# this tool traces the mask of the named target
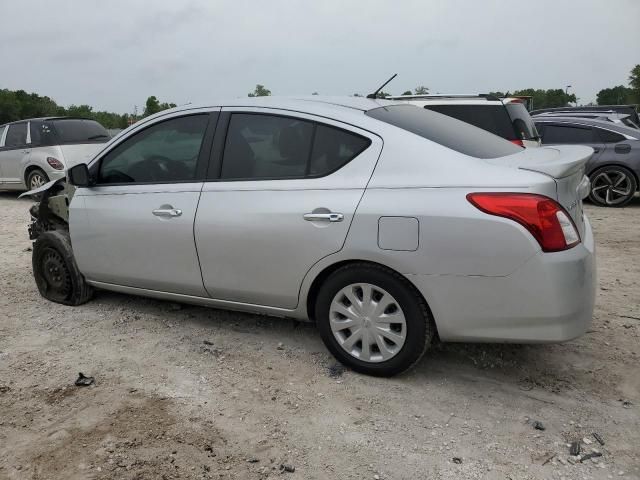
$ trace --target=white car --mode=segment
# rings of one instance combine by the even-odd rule
[[[67,117],[48,117],[17,121],[0,126],[0,190],[28,190],[40,187],[51,180],[64,178],[66,169],[78,163],[87,162],[100,150],[105,142],[111,138],[105,128],[95,120]]]
[[[508,140],[513,143],[526,148],[537,147],[541,145],[540,137],[522,99],[513,97],[501,98],[489,95],[429,94],[431,95],[408,95],[391,97],[387,99],[398,101],[402,101],[450,116],[483,129]]]
[[[363,373],[389,376],[404,371],[419,360],[437,334],[442,341],[510,342],[560,342],[582,335],[591,323],[596,284],[593,234],[582,209],[582,199],[589,191],[583,167],[594,151],[581,145],[524,149],[483,130],[441,114],[403,103],[355,98],[284,99],[273,97],[180,107],[144,119],[107,144],[88,165],[80,164],[68,170],[69,185],[55,182],[34,192],[44,194],[31,226],[34,277],[43,297],[73,306],[88,301],[94,288],[216,307],[315,321],[327,347],[340,361]]]

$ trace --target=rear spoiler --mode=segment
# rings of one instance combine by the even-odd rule
[[[532,171],[544,174],[556,179],[558,179],[570,176],[582,169],[595,152],[591,147],[575,145],[565,145],[561,146],[547,146],[536,148],[530,148],[509,156],[484,160],[490,164],[514,167],[524,170]]]

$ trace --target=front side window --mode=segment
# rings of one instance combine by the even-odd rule
[[[340,168],[358,155],[369,146],[370,140],[354,133],[310,121],[289,117],[260,114],[233,114],[230,121],[225,144],[221,176],[225,180],[253,180],[299,178],[324,176]]]
[[[586,144],[593,143],[593,134],[591,128],[585,127],[562,126],[558,125],[547,125],[544,130],[543,143],[550,144]]]
[[[13,124],[8,126],[8,130],[7,135],[5,141],[5,147],[9,148],[13,148],[22,146],[26,145],[27,135],[27,123],[19,123],[17,124]]]
[[[162,183],[191,181],[196,180],[196,167],[198,158],[208,121],[208,115],[202,114],[171,119],[151,126],[129,138],[112,150],[101,160],[97,182],[99,184],[144,183]]]

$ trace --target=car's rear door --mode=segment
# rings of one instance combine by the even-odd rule
[[[219,113],[197,110],[167,116],[140,127],[91,164],[90,171],[97,181],[94,187],[77,189],[70,206],[70,231],[75,258],[82,273],[91,281],[187,295],[205,296],[193,234],[194,220],[207,167],[211,141]]]
[[[348,125],[303,114],[267,109],[224,108],[218,135],[214,142],[215,164],[210,181],[205,184],[196,217],[195,236],[205,286],[210,296],[215,299],[291,309],[297,306],[299,289],[305,275],[316,262],[342,248],[354,214],[382,149],[382,140],[375,135]]]
[[[1,182],[7,186],[13,186],[17,187],[23,184],[23,179],[21,175],[23,165],[27,162],[30,154],[30,147],[28,143],[28,122],[20,122],[8,125],[6,134],[4,144],[0,149],[0,171],[2,175]]]
[[[605,149],[605,146],[601,139],[597,136],[592,127],[586,124],[561,122],[536,122],[536,125],[543,125],[542,141],[543,145],[555,145],[570,144],[585,145],[593,148],[594,154],[589,163],[595,163]]]

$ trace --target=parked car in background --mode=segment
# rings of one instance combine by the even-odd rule
[[[539,109],[529,111],[532,116],[544,113],[557,113],[566,114],[565,116],[571,117],[579,113],[602,113],[607,114],[612,113],[616,113],[620,115],[626,115],[627,120],[626,125],[636,129],[640,124],[640,119],[638,114],[636,105],[592,105],[590,106],[562,107]]]
[[[508,140],[513,143],[523,147],[536,147],[540,145],[540,140],[534,124],[525,106],[523,98],[500,98],[488,95],[457,95],[437,94],[435,95],[412,95],[389,97],[388,100],[401,101],[444,114],[483,129]]]
[[[534,119],[544,145],[557,145],[580,144],[592,147],[595,153],[586,166],[586,172],[591,181],[590,198],[598,206],[621,207],[629,203],[638,189],[640,173],[640,131],[609,122],[583,118],[561,117],[537,115]]]
[[[93,287],[189,303],[316,321],[326,347],[343,363],[370,375],[393,375],[411,367],[424,355],[436,333],[442,341],[561,342],[583,334],[591,322],[596,283],[592,229],[582,210],[582,199],[589,191],[583,168],[593,151],[585,146],[568,146],[526,150],[490,133],[437,112],[399,102],[352,98],[287,99],[264,97],[238,99],[203,107],[185,106],[147,117],[111,141],[91,162],[70,168],[66,189],[61,182],[35,192],[44,196],[40,206],[32,209],[33,271],[40,293],[52,301],[73,305],[89,301]]]
[[[27,190],[36,188],[50,181],[64,177],[66,169],[76,164],[88,161],[103,145],[110,137],[105,128],[95,120],[65,117],[48,117],[24,120],[10,123],[0,126],[0,189],[11,190]]]
[[[592,119],[614,123],[636,129],[640,129],[640,126],[636,125],[631,119],[631,116],[627,114],[622,114],[612,111],[580,111],[576,112],[558,111],[552,112],[544,112],[532,115],[532,118],[559,117],[566,117]]]

